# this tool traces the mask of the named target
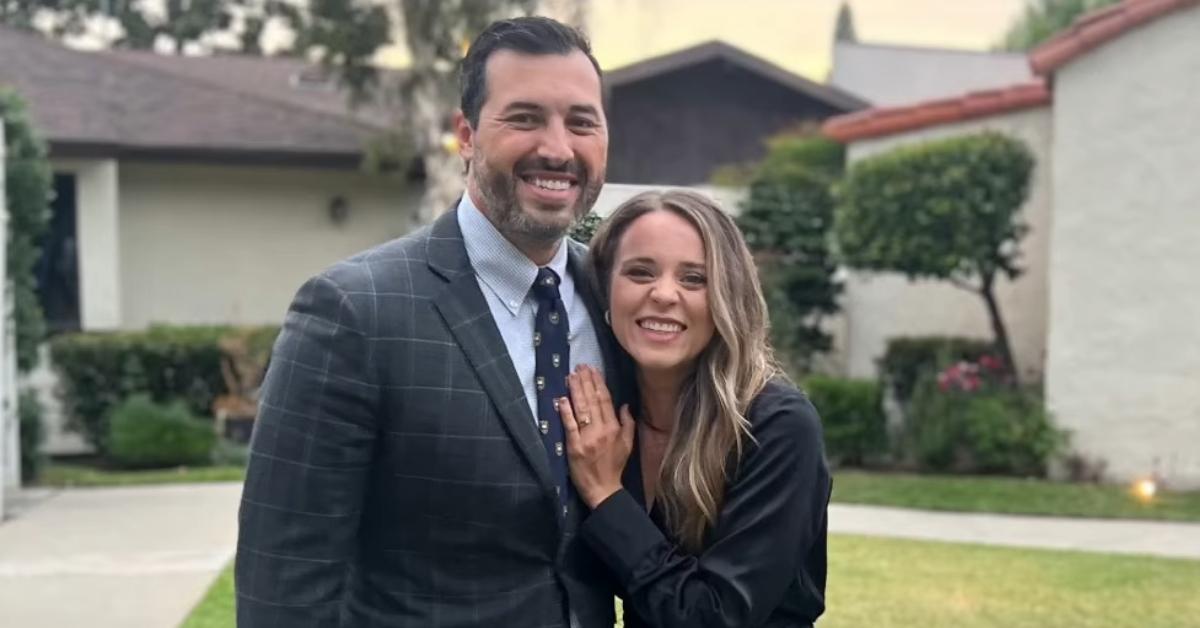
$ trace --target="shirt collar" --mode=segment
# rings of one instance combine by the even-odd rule
[[[505,307],[513,316],[517,315],[536,278],[539,267],[515,247],[472,202],[468,193],[464,193],[457,209],[457,216],[468,257],[476,274],[499,298]],[[575,290],[566,290],[572,284],[567,276],[567,247],[564,242],[560,242],[558,249],[547,266],[563,278],[562,295],[565,307],[570,308],[569,298]]]

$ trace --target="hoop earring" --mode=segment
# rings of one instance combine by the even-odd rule
[[[612,323],[611,322],[611,310],[605,310],[604,316],[606,324],[611,327]]]

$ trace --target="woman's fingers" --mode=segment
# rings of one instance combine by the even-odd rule
[[[569,399],[564,397],[558,399],[556,403],[558,411],[560,415],[568,441],[574,441],[579,435],[579,429],[572,409],[572,405]]]
[[[615,426],[619,425],[618,421],[613,408],[611,396],[604,380],[598,369],[588,366],[587,372],[596,403],[598,417],[601,421]]]

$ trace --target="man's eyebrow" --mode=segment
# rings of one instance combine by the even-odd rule
[[[598,109],[592,105],[572,105],[569,110],[571,113],[580,114],[580,113],[597,117],[599,117]]]
[[[503,110],[503,112],[519,111],[534,111],[539,112],[543,110],[542,106],[535,103],[522,101],[516,101],[507,105]]]

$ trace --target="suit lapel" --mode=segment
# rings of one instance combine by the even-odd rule
[[[434,297],[433,303],[475,371],[485,391],[496,407],[508,431],[531,466],[539,482],[548,493],[553,495],[555,486],[546,456],[523,390],[505,345],[470,265],[454,210],[437,219],[433,226],[427,250],[429,263],[432,269],[448,281],[447,287]]]

